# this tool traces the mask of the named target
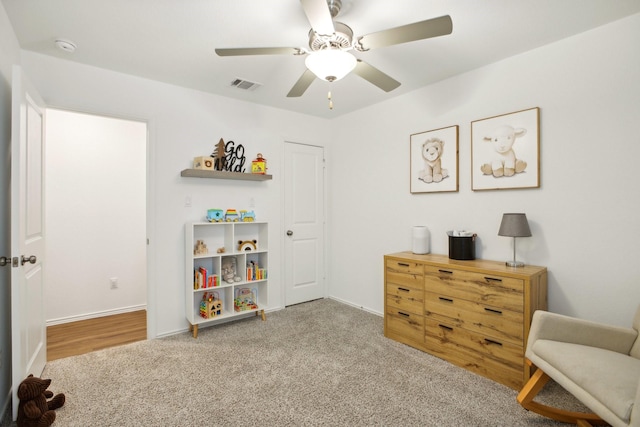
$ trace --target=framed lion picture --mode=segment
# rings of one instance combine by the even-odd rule
[[[458,192],[458,125],[448,127],[417,133],[410,135],[410,193],[449,192]]]

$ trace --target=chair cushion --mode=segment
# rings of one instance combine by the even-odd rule
[[[625,422],[629,422],[632,409],[640,378],[640,360],[624,354],[594,347],[548,340],[539,340],[534,343],[532,350],[535,354],[563,374],[575,384],[577,388],[585,391]],[[583,402],[588,407],[590,402]]]

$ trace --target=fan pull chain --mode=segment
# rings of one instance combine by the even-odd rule
[[[328,94],[328,103],[329,109],[333,110],[333,104],[331,91],[329,91]]]

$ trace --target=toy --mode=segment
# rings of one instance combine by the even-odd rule
[[[207,213],[207,217],[206,219],[210,222],[219,222],[223,221],[224,217],[223,210],[221,209],[208,209]]]
[[[245,241],[239,240],[238,243],[238,250],[241,251],[255,251],[257,248],[257,240],[249,240]]]
[[[65,395],[60,393],[47,402],[47,399],[53,397],[53,392],[47,390],[51,382],[51,379],[41,379],[30,374],[26,379],[22,381],[18,387],[17,396],[20,400],[18,408],[17,423],[17,427],[49,427],[55,420],[57,414],[53,411],[63,406],[65,402]]]
[[[419,179],[425,182],[425,183],[440,182],[448,176],[448,170],[441,167],[441,158],[443,151],[444,143],[445,142],[437,138],[431,138],[424,142],[422,149],[422,156],[424,160],[424,169],[419,172]]]
[[[225,247],[221,247],[217,249],[217,253],[225,253],[226,251]]]
[[[193,169],[208,170],[213,170],[214,168],[214,162],[213,158],[209,157],[202,156],[198,157],[195,157],[193,163]]]
[[[225,282],[230,283],[238,282],[242,280],[236,273],[237,269],[237,262],[235,257],[224,257],[221,262],[222,274],[222,278]]]
[[[243,222],[254,222],[255,220],[255,215],[254,211],[241,210],[240,213],[240,220]]]
[[[200,316],[206,319],[214,318],[218,316],[222,315],[223,306],[220,298],[218,292],[209,293],[205,292],[199,308]]]
[[[492,163],[486,163],[481,165],[481,170],[484,175],[493,175],[495,178],[504,176],[508,177],[524,171],[527,165],[525,161],[516,158],[515,152],[512,148],[516,138],[523,136],[526,132],[526,129],[522,128],[515,129],[511,126],[506,125],[496,128],[493,132],[491,136],[484,137],[483,140],[492,142],[496,153]]]
[[[264,158],[263,157],[261,153],[258,153],[256,159],[252,161],[251,172],[255,174],[265,174],[267,169],[266,159]]]
[[[226,214],[225,212],[224,220],[227,222],[238,222],[240,217],[235,209],[227,209]]]
[[[257,298],[257,289],[241,288],[236,289],[236,295],[234,299],[234,311],[242,311],[258,309],[258,306],[256,302]]]
[[[194,255],[199,255],[208,254],[208,249],[205,243],[201,240],[197,240],[196,243],[194,251]]]

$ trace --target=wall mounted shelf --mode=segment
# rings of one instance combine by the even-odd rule
[[[264,174],[256,174],[235,172],[223,171],[192,169],[185,169],[181,171],[181,177],[193,177],[200,178],[221,179],[243,180],[256,181],[264,181],[272,179],[272,175]]]

